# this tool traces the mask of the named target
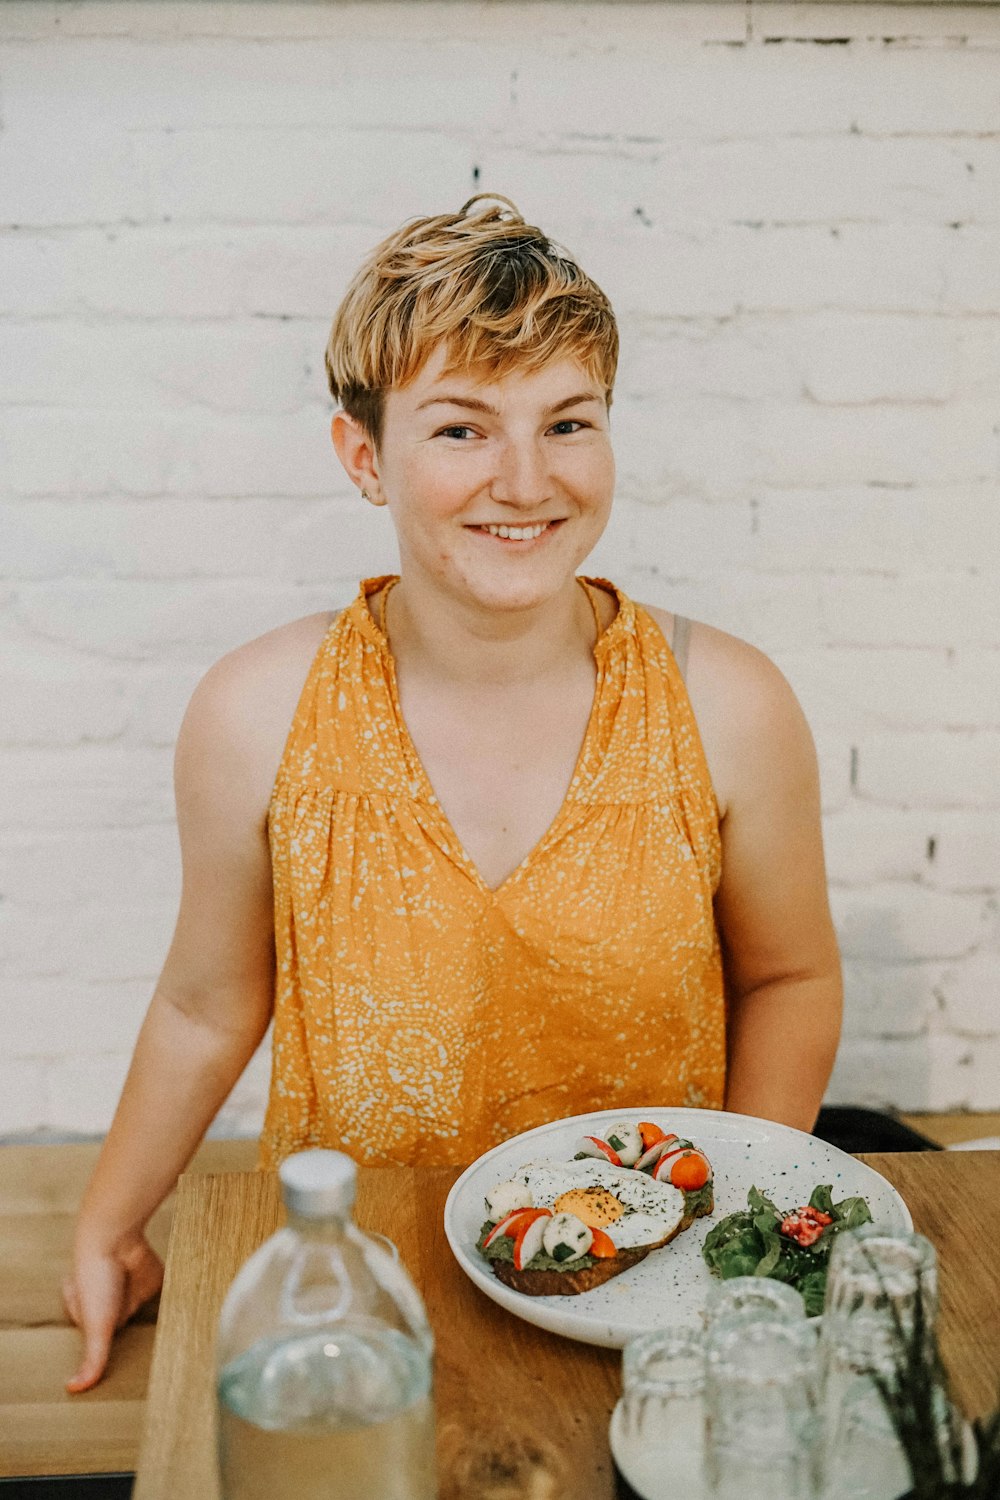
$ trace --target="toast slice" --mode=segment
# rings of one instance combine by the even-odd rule
[[[621,1250],[613,1257],[601,1258],[583,1257],[587,1263],[576,1269],[515,1268],[512,1260],[498,1257],[489,1259],[494,1273],[508,1287],[531,1296],[554,1295],[575,1295],[592,1290],[641,1262],[653,1251],[664,1247],[690,1226],[697,1217],[710,1214],[714,1208],[714,1195],[703,1190],[696,1194],[687,1195],[684,1215],[676,1227],[656,1243],[638,1248]],[[487,1224],[480,1238],[480,1243],[493,1225]]]

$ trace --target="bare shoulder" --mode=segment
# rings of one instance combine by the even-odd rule
[[[721,811],[725,812],[745,785],[760,785],[761,776],[794,774],[799,769],[811,774],[815,756],[810,731],[793,689],[775,663],[754,645],[708,624],[692,620],[685,679]],[[674,618],[667,610],[644,606],[671,640]]]
[[[204,674],[191,697],[178,738],[176,765],[179,797],[184,779],[231,784],[235,793],[249,797],[265,812],[283,749],[309,668],[324,637],[336,617],[336,612],[322,612],[285,624],[227,653]]]
[[[708,708],[715,697],[723,698],[730,708],[733,694],[746,701],[749,709],[766,707],[772,694],[794,696],[788,683],[776,665],[759,649],[738,637],[703,622],[691,621],[686,682],[693,702],[696,693]],[[668,642],[672,642],[675,615],[657,606],[643,605],[644,609],[658,622]]]

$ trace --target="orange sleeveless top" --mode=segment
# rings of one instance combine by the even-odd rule
[[[721,959],[712,903],[722,870],[718,810],[687,692],[671,651],[653,617],[604,580],[580,580],[588,591],[603,587],[617,595],[619,613],[595,643],[597,682],[588,726],[564,804],[541,840],[496,891],[481,880],[440,807],[401,716],[392,654],[365,601],[389,580],[365,579],[356,600],[331,624],[308,673],[276,779],[268,815],[275,902],[276,969],[272,1077],[260,1161],[271,1167],[292,1151],[315,1145],[344,1149],[360,1163],[463,1164],[517,1132],[563,1116],[623,1106],[722,1106],[725,1080],[725,1013]]]

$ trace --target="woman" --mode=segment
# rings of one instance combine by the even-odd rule
[[[399,543],[400,577],[366,580],[351,607],[279,628],[222,659],[197,687],[180,732],[175,772],[184,875],[177,930],[140,1036],[118,1110],[82,1206],[66,1306],[85,1334],[84,1362],[68,1388],[82,1391],[101,1378],[113,1332],[159,1286],[163,1268],[142,1233],[275,1016],[272,1086],[261,1150],[265,1165],[310,1143],[342,1147],[363,1162],[460,1163],[513,1133],[570,1113],[631,1104],[724,1107],[810,1129],[832,1066],[841,1018],[839,964],[825,891],[815,757],[806,723],[784,678],[757,650],[719,631],[631,601],[609,583],[576,577],[608,521],[615,479],[608,418],[618,350],[614,315],[599,288],[506,202],[472,200],[459,213],[412,222],[380,245],[355,279],[335,319],[327,353],[336,453],[366,501],[389,510]]]

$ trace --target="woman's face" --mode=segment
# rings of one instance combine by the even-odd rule
[[[445,350],[439,347],[409,386],[386,393],[382,442],[376,462],[380,495],[390,510],[397,531],[403,576],[491,610],[517,610],[546,602],[568,584],[605,529],[611,507],[615,477],[605,393],[574,359],[557,360],[530,374],[515,372],[503,377],[445,374]]]

